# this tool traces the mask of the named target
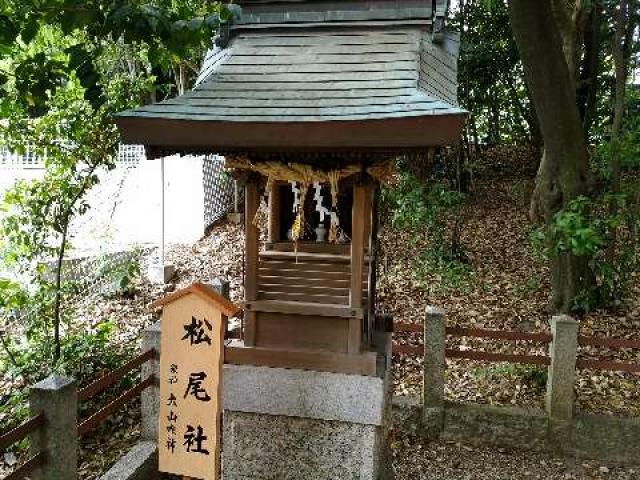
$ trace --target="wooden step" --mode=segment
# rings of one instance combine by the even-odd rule
[[[318,304],[318,303],[292,301],[270,300],[257,300],[250,302],[246,302],[245,307],[246,311],[263,312],[284,313],[304,315],[311,315],[348,318],[364,318],[364,308],[351,308],[347,305]]]

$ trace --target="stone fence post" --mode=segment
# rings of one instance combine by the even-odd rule
[[[550,348],[551,364],[548,369],[548,374],[546,398],[546,407],[549,418],[550,438],[560,445],[570,446],[572,438],[575,397],[574,391],[578,336],[578,322],[569,316],[561,315],[552,317],[551,326],[551,331],[553,339]]]
[[[155,352],[154,358],[142,365],[141,372],[141,378],[144,379],[151,375],[155,377],[152,385],[141,393],[141,440],[146,441],[151,441],[155,443],[158,441],[158,417],[160,405],[160,362],[159,360],[161,348],[161,323],[158,321],[143,331],[142,351],[145,352],[153,348]]]
[[[30,388],[30,410],[33,415],[43,414],[45,418],[45,425],[30,435],[30,445],[31,453],[35,455],[40,452],[45,452],[46,460],[44,467],[37,469],[31,476],[32,480],[77,480],[78,462],[78,435],[77,431],[78,411],[78,398],[75,380],[69,378],[53,375],[38,383]]]
[[[445,358],[446,322],[444,310],[433,307],[427,307],[424,326],[424,360],[423,383],[423,424],[426,436],[433,439],[439,436],[444,426],[444,394],[446,362]]]

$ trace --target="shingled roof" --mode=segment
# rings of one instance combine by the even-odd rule
[[[451,143],[457,139],[467,112],[457,107],[457,63],[459,44],[458,35],[446,34],[437,44],[433,40],[431,25],[431,2],[412,0],[404,2],[380,0],[371,2],[275,2],[245,2],[245,15],[233,28],[230,41],[225,48],[214,48],[207,54],[195,88],[186,95],[119,114],[118,123],[125,141],[166,149],[218,151],[241,150],[392,149],[420,148]],[[327,3],[342,7],[342,16],[327,7]]]

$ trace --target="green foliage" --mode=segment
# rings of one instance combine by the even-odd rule
[[[493,0],[478,2],[461,2],[452,19],[452,24],[461,34],[461,50],[459,64],[459,92],[460,102],[471,114],[469,125],[470,133],[474,142],[497,144],[511,142],[536,135],[534,118],[535,114],[530,103],[524,79],[524,75],[518,51],[511,29],[506,2]]]
[[[134,295],[136,291],[136,283],[140,279],[141,271],[141,264],[143,252],[140,248],[126,254],[126,258],[122,259],[114,258],[110,255],[106,254],[93,263],[93,267],[97,273],[96,278],[92,278],[91,281],[97,281],[110,286],[107,292],[108,295],[125,296],[129,297]]]
[[[514,289],[514,293],[524,298],[528,298],[539,290],[541,286],[542,282],[540,278],[536,276],[532,276],[527,279],[523,284],[517,285]]]
[[[435,182],[427,186],[409,174],[404,174],[398,186],[384,188],[382,194],[382,209],[390,218],[391,226],[411,231],[416,242],[426,234],[428,248],[415,257],[413,274],[425,284],[428,277],[435,277],[436,284],[443,288],[460,288],[466,286],[472,273],[466,263],[459,237],[462,219],[461,211],[465,197],[463,193],[447,188],[442,182]]]
[[[574,299],[574,309],[578,311],[588,311],[598,307],[618,307],[628,295],[633,272],[640,266],[640,226],[637,221],[640,216],[640,199],[637,194],[640,183],[636,180],[629,182],[620,194],[606,193],[594,199],[579,197],[570,202],[566,208],[557,213],[548,229],[537,228],[530,238],[534,249],[545,258],[561,252],[569,252],[576,256],[587,258],[591,269],[595,276],[595,284],[584,290]]]
[[[11,103],[1,93],[9,86],[15,90],[17,103],[32,116],[41,116],[45,111],[50,97],[69,80],[76,78],[83,87],[85,99],[98,109],[107,99],[95,61],[109,42],[122,42],[129,45],[145,46],[150,54],[145,58],[150,71],[155,69],[168,74],[174,65],[184,61],[197,64],[221,23],[228,21],[239,12],[236,6],[223,6],[219,3],[158,0],[145,2],[120,0],[106,3],[98,0],[92,0],[79,3],[75,0],[27,0],[13,3],[3,0],[0,4],[0,102],[5,109],[11,109]],[[25,55],[33,42],[42,41],[42,31],[55,33],[62,38],[76,38],[76,42],[63,48],[51,48]]]

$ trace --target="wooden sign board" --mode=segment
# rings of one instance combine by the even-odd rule
[[[159,436],[159,471],[204,480],[217,480],[220,475],[221,385],[225,333],[227,317],[236,307],[204,285],[197,284],[153,304],[163,308],[161,330]]]

